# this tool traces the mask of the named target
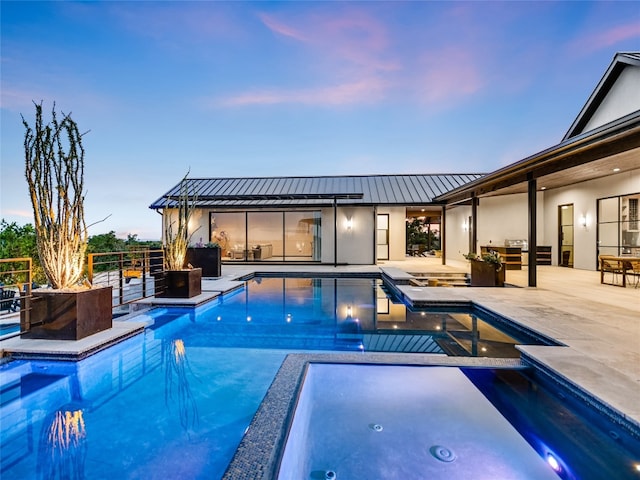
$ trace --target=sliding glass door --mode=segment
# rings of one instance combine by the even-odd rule
[[[223,261],[248,261],[252,262],[273,261],[302,261],[317,262],[321,260],[321,211],[211,211],[210,215],[211,229],[211,241],[221,245]]]

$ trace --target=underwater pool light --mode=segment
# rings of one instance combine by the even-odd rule
[[[547,462],[555,472],[559,473],[562,469],[561,465],[552,453],[548,453],[546,458]]]

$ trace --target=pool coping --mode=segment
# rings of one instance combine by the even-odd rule
[[[86,337],[80,340],[23,339],[18,335],[5,339],[0,343],[3,357],[12,360],[41,360],[80,361],[100,351],[144,332],[148,323],[139,321],[113,321],[111,328]]]
[[[244,480],[273,479],[277,477],[279,466],[286,442],[289,428],[294,416],[300,392],[306,373],[308,365],[312,363],[336,364],[383,365],[469,367],[518,369],[525,367],[519,359],[488,358],[482,357],[450,357],[438,354],[430,354],[376,353],[372,352],[356,353],[345,353],[328,352],[305,354],[296,353],[287,355],[262,401],[223,476],[222,480]]]

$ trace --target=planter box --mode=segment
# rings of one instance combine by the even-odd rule
[[[221,250],[219,247],[209,248],[204,248],[188,248],[186,255],[186,264],[190,264],[194,267],[202,269],[202,277],[221,277]]]
[[[503,287],[505,280],[505,270],[504,266],[498,272],[497,265],[480,261],[471,260],[471,287]]]
[[[201,290],[202,268],[195,268],[188,270],[173,270],[161,272],[154,274],[155,282],[155,296],[161,298],[190,298],[201,294]]]
[[[30,304],[31,308],[29,317],[30,327],[26,323],[24,312],[21,313],[21,322],[22,338],[65,340],[78,340],[112,327],[112,286],[75,291],[34,290]]]

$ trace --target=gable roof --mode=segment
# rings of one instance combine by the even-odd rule
[[[481,178],[484,174],[409,174],[401,175],[324,176],[312,177],[256,177],[187,179],[186,189],[196,198],[199,207],[229,207],[245,208],[249,207],[316,206],[326,206],[333,205],[334,200],[341,205],[422,205],[434,203],[434,198],[469,182]],[[180,190],[180,182],[150,205],[151,210],[175,207]]]
[[[613,87],[619,79],[623,71],[629,67],[640,68],[640,52],[617,52],[611,63],[585,104],[565,135],[562,140],[565,141],[571,138],[582,134],[594,115],[602,105],[604,100],[610,94]],[[628,104],[629,110],[622,113],[619,117],[623,116],[637,110],[639,105]]]

